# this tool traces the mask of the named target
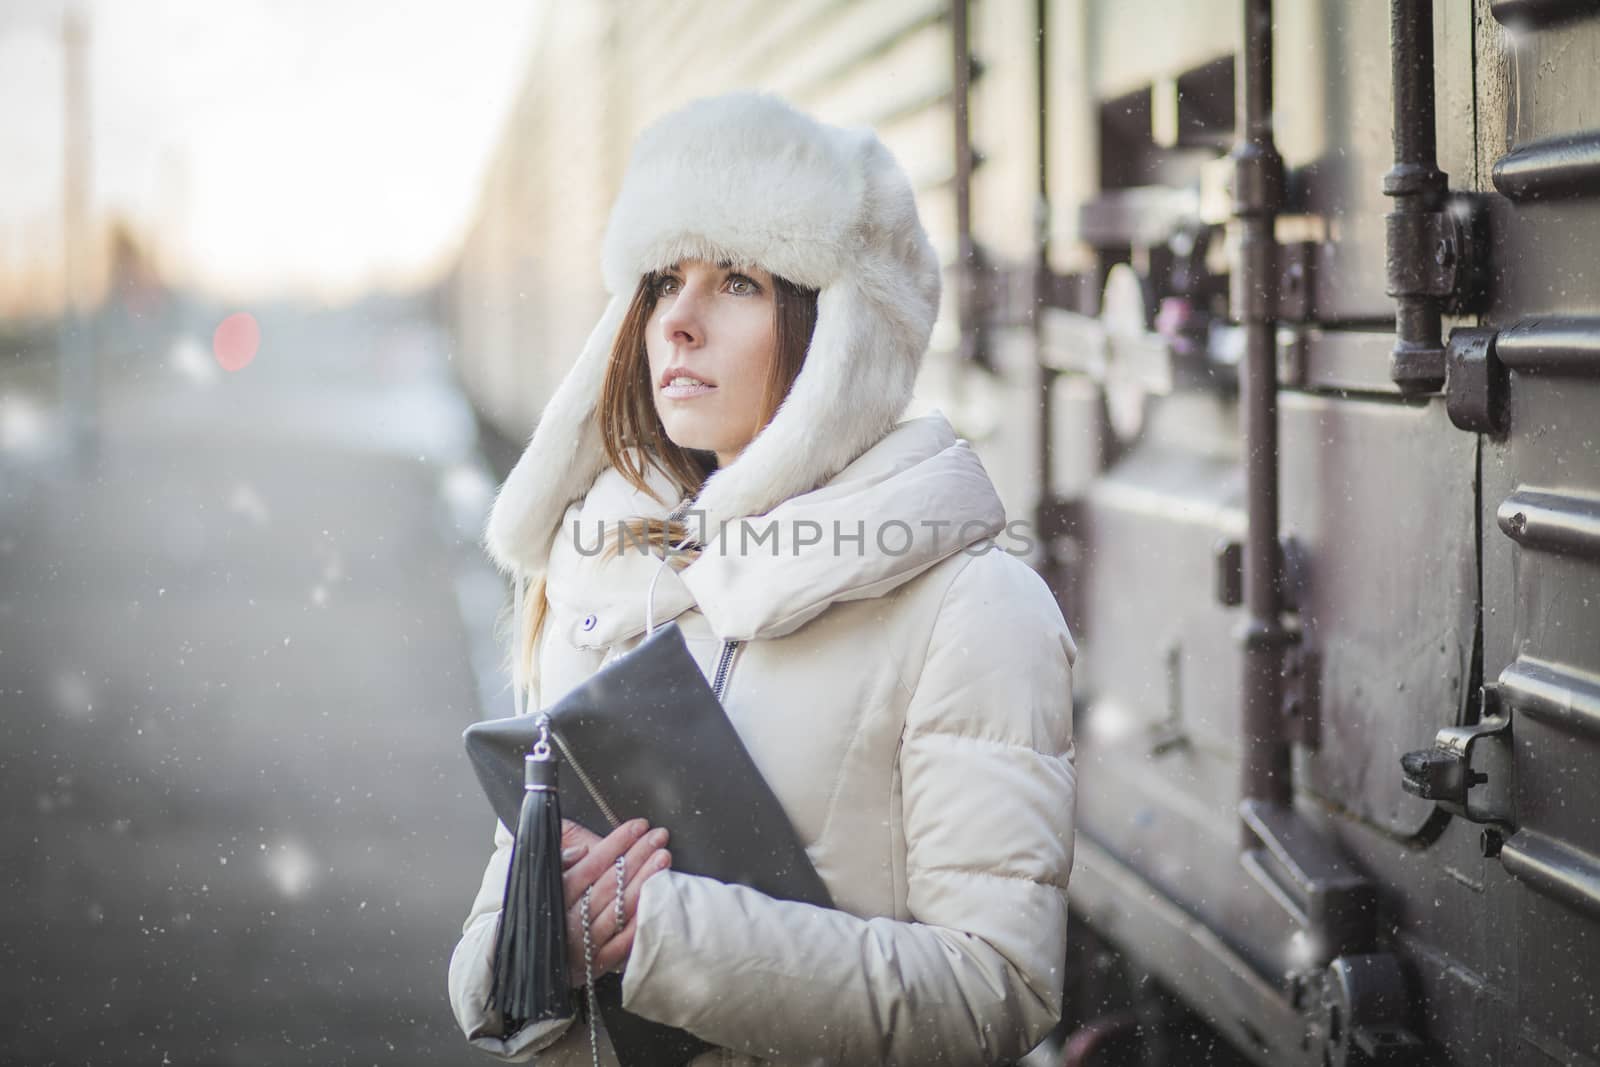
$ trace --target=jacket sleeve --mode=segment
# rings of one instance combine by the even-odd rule
[[[905,830],[909,921],[871,918],[775,899],[746,888],[669,870],[648,882],[641,897],[639,933],[624,978],[624,1005],[641,1015],[688,1029],[707,1040],[759,1056],[814,1057],[830,1063],[978,1064],[1024,1055],[1057,1023],[1061,1013],[1075,791],[1070,706],[1071,639],[1051,594],[1035,574],[1017,561],[980,558],[965,566],[946,592],[907,711],[899,761]]]
[[[591,1063],[585,1027],[572,1025],[572,1018],[530,1024],[510,1035],[503,1035],[504,1023],[499,1011],[488,1006],[497,931],[514,836],[497,820],[494,851],[450,961],[448,977],[449,996],[455,1017],[471,1045],[503,1060],[556,1065],[575,1065]]]

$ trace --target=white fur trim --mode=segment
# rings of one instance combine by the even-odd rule
[[[554,531],[568,504],[586,491],[606,462],[594,416],[608,356],[627,304],[643,275],[691,257],[756,266],[819,292],[817,324],[803,368],[782,407],[734,463],[712,475],[696,502],[711,529],[723,521],[765,513],[782,501],[824,483],[889,432],[907,405],[938,309],[941,281],[937,259],[917,216],[913,189],[887,149],[870,130],[832,127],[817,122],[772,95],[735,93],[694,103],[654,123],[638,139],[605,235],[601,271],[613,298],[571,372],[548,405],[531,442],[497,497],[486,535],[488,551],[503,568],[531,573],[543,570]]]
[[[567,506],[585,494],[607,462],[595,414],[612,346],[631,299],[628,295],[616,295],[610,300],[574,365],[547,406],[523,454],[499,490],[486,527],[485,545],[492,559],[505,571],[542,572],[553,537]]]

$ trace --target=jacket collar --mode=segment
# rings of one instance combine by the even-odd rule
[[[697,605],[719,639],[743,640],[787,634],[839,601],[883,596],[937,563],[1003,530],[1005,510],[975,451],[955,435],[944,415],[934,414],[902,423],[821,487],[789,499],[758,519],[706,526],[706,546],[699,559],[680,573],[632,546],[608,559],[593,551],[603,530],[610,533],[621,518],[664,518],[676,501],[664,490],[665,504],[631,487],[614,468],[604,471],[583,503],[570,508],[551,552],[546,592],[565,618],[575,619],[569,638],[579,647],[604,647],[644,632],[648,588],[655,578],[654,615],[658,624]],[[701,523],[692,511],[688,519],[693,533]],[[664,476],[651,487],[666,490]]]

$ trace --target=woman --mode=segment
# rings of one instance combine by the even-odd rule
[[[642,637],[651,578],[655,618],[676,619],[707,678],[721,675],[724,707],[797,829],[838,910],[784,901],[672,869],[663,828],[627,824],[605,838],[571,827],[565,890],[571,912],[588,888],[597,967],[622,971],[624,1007],[638,1015],[685,1029],[720,1047],[696,1063],[990,1063],[1025,1053],[1055,1024],[1061,1009],[1074,796],[1069,688],[1073,643],[1052,595],[1029,567],[996,547],[1005,511],[977,456],[938,414],[900,423],[938,307],[939,271],[904,175],[872,133],[824,126],[768,96],[738,94],[699,102],[656,123],[639,138],[608,226],[601,259],[611,301],[496,500],[485,540],[496,562],[529,588],[515,648],[530,664],[531,707],[545,707]],[[586,1028],[557,1020],[506,1033],[486,999],[512,837],[503,826],[449,970],[453,1010],[472,1042],[504,1058],[589,1063]],[[666,537],[700,542],[674,569],[615,540],[616,523],[679,520]],[[625,857],[624,926],[613,918],[617,856]],[[593,551],[603,529],[611,550]]]

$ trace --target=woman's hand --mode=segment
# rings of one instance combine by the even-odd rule
[[[563,879],[567,921],[568,969],[570,984],[575,988],[584,985],[585,971],[581,902],[585,889],[591,889],[589,911],[594,978],[622,968],[628,958],[637,928],[637,904],[642,886],[650,877],[670,867],[670,854],[665,848],[669,833],[661,827],[651,831],[645,819],[637,819],[624,824],[603,839],[578,823],[563,819]],[[625,856],[623,904],[625,924],[618,928],[614,904],[617,888],[616,861]]]

